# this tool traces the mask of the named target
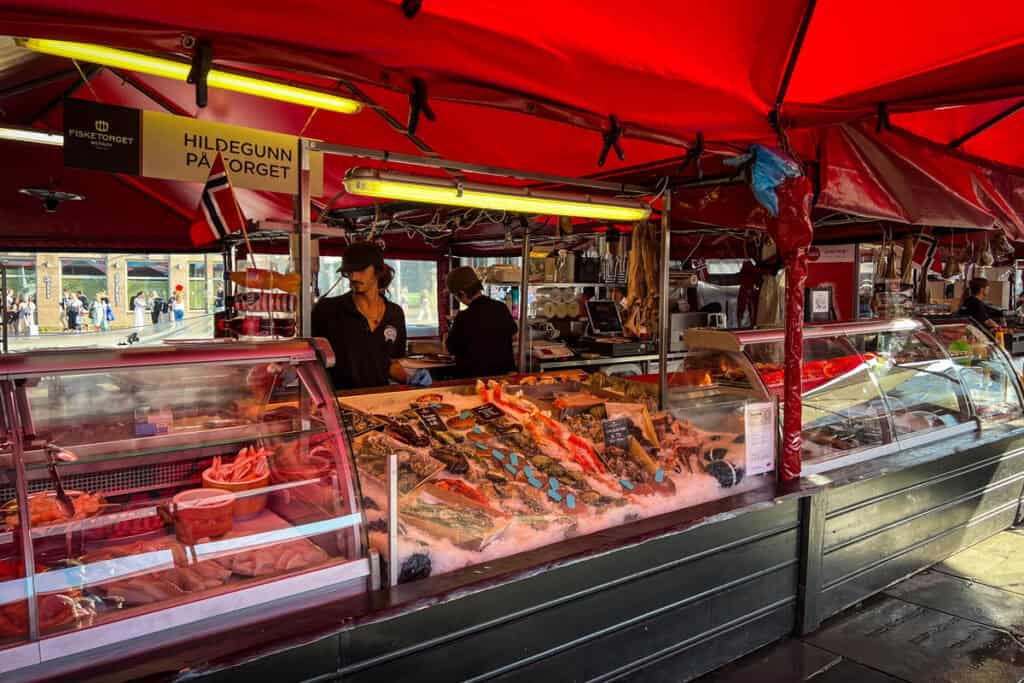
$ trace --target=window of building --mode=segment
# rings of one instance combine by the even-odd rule
[[[6,267],[7,272],[8,288],[13,290],[15,298],[20,297],[36,297],[36,288],[37,284],[36,275],[36,262],[33,255],[25,254],[12,254],[8,255],[0,255],[0,260]]]
[[[188,306],[190,310],[197,311],[204,311],[208,309],[209,301],[205,262],[190,262],[188,265],[189,272],[188,295]]]
[[[133,299],[140,291],[145,292],[148,299],[155,295],[168,302],[170,291],[169,264],[168,260],[128,260],[126,264],[126,278],[128,295],[126,308],[131,311],[131,303]]]
[[[107,263],[105,258],[70,258],[61,260],[62,289],[74,293],[80,292],[91,301],[100,293],[105,293],[107,289]]]

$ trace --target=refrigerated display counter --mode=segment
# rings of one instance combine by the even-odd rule
[[[960,320],[914,321],[809,328],[804,417],[809,467],[821,468],[798,481],[778,482],[775,475],[779,409],[775,375],[781,332],[716,333],[671,375],[667,405],[659,409],[656,385],[576,370],[412,389],[398,387],[332,394],[313,342],[198,346],[3,358],[4,472],[8,510],[3,615],[13,623],[1,660],[11,681],[74,676],[76,680],[402,680],[407,678],[549,680],[661,675],[684,681],[836,613],[893,582],[1013,523],[1024,479],[1024,424],[1019,383],[985,333]],[[235,498],[196,520],[186,499],[211,478]],[[90,505],[62,520],[56,482],[72,497]]]
[[[748,376],[747,386],[733,394],[710,395],[659,411],[650,387],[612,377],[575,371],[507,381],[480,381],[421,390],[347,392],[340,400],[364,494],[371,543],[386,560],[397,553],[392,582],[400,583],[478,564],[752,490],[773,488],[776,440],[772,423],[773,403]],[[396,455],[397,477],[389,483],[388,457]],[[397,517],[388,517],[393,499],[398,501]]]
[[[803,474],[814,474],[935,442],[1016,418],[1024,414],[1020,381],[1004,351],[981,329],[967,319],[904,319],[861,323],[809,326],[804,329],[804,361],[802,369]],[[765,391],[782,399],[783,330],[729,331],[704,329],[689,331],[688,343],[692,349],[704,349],[683,361],[688,369],[703,367],[707,353],[739,353],[745,358],[741,366],[754,369]],[[709,378],[726,382],[739,371],[723,362],[706,370]],[[671,377],[674,392],[693,378],[682,372]]]
[[[358,594],[371,589],[374,572],[365,532],[358,483],[330,383],[323,369],[324,347],[305,341],[260,344],[212,343],[150,349],[38,352],[0,357],[3,442],[0,446],[0,569],[0,672],[92,652],[155,636],[164,631],[329,587],[337,594]]]

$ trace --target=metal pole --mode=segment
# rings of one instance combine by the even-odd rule
[[[659,408],[663,410],[667,407],[668,399],[667,368],[667,356],[671,341],[671,324],[669,312],[670,253],[671,245],[671,190],[666,189],[663,198],[663,205],[661,219],[661,246],[659,280],[659,339],[658,343],[659,365]]]
[[[306,142],[310,151],[319,151],[324,153],[396,163],[405,165],[461,171],[508,178],[599,190],[620,194],[636,194],[645,195],[654,193],[651,188],[628,184],[534,173],[513,169],[476,164],[445,159],[404,154],[366,148],[310,140]]]
[[[7,278],[7,267],[5,263],[0,263],[0,288],[4,297],[2,329],[2,353],[8,354],[8,326],[9,312],[7,304],[8,281]]]
[[[518,318],[519,332],[519,372],[524,373],[529,372],[529,346],[530,338],[527,311],[528,299],[528,283],[530,244],[530,237],[528,226],[523,234],[520,288],[519,314]]]
[[[299,311],[300,337],[312,337],[311,322],[312,300],[312,260],[310,176],[309,159],[306,141],[300,139],[298,143],[298,189],[295,198],[295,218],[298,224],[298,235],[290,238],[297,251],[293,253],[293,258],[297,258],[297,267],[301,276],[301,286],[299,298]]]
[[[24,448],[22,418],[14,398],[14,386],[10,381],[0,384],[0,400],[9,419],[8,425],[11,443],[18,514],[21,520],[29,520],[30,516],[27,484],[24,460]],[[26,579],[21,583],[25,588],[26,594],[29,635],[31,641],[37,641],[39,637],[38,605],[36,595],[34,549],[31,533],[31,524],[21,523],[18,529],[17,536],[24,565]],[[6,297],[6,287],[4,293]]]

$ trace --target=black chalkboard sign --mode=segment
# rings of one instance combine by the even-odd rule
[[[604,420],[602,424],[605,442],[606,447],[617,447],[624,450],[628,450],[629,444],[631,421],[627,416],[612,420]]]
[[[415,412],[428,430],[432,432],[443,432],[447,431],[447,427],[442,419],[435,409],[428,406],[415,408]]]
[[[343,410],[341,414],[344,427],[350,439],[351,439],[383,426],[378,420],[366,414],[357,411],[349,410]]]
[[[503,412],[492,403],[486,403],[473,409],[474,414],[482,421],[487,422],[494,420],[503,416]]]

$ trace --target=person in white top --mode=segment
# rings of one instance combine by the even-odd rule
[[[140,291],[133,300],[134,322],[134,326],[137,332],[146,325],[146,297],[145,292]]]
[[[180,291],[174,293],[173,310],[173,314],[176,327],[183,327],[184,314],[185,310],[184,305],[184,299],[182,294]]]

